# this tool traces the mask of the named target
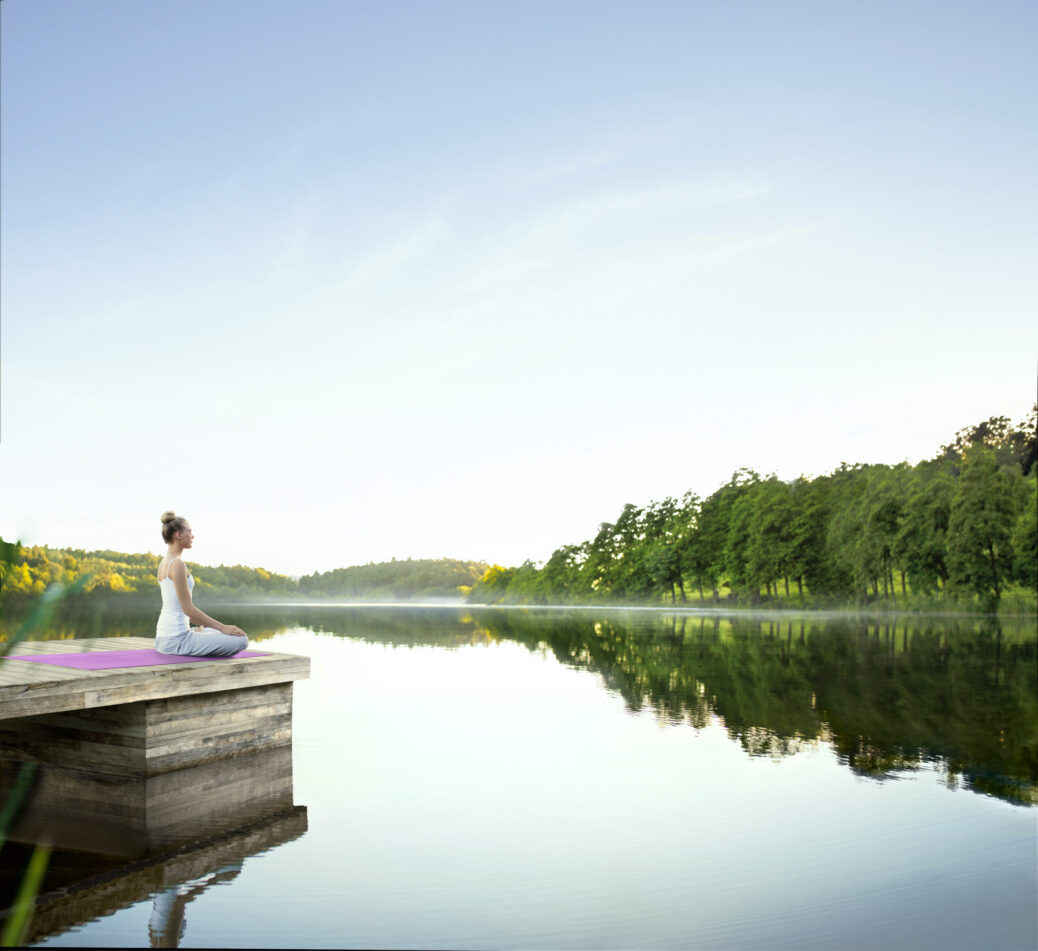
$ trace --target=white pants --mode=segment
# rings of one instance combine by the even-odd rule
[[[190,629],[185,633],[169,637],[156,637],[156,649],[159,653],[178,655],[224,657],[233,656],[249,647],[247,637],[224,634],[214,628],[206,627],[200,630]]]

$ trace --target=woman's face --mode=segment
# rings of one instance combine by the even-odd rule
[[[191,548],[193,544],[193,533],[189,524],[185,524],[184,528],[176,534],[176,536],[182,548]]]

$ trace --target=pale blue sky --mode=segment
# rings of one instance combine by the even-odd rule
[[[475,558],[513,564],[587,537],[626,503],[712,490],[742,465],[787,478],[829,472],[842,462],[918,462],[962,427],[998,413],[1021,419],[1035,398],[1036,49],[1038,9],[1033,3],[519,3],[2,0],[2,414],[0,535],[60,546],[159,551],[158,514],[172,507],[193,520],[197,561],[256,564],[293,574],[395,556]]]

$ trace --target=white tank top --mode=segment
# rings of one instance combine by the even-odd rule
[[[189,620],[182,608],[174,584],[168,573],[172,563],[179,559],[172,559],[167,567],[167,576],[158,581],[162,597],[162,607],[157,621],[156,638],[179,636],[187,632],[191,626]],[[188,573],[188,585],[189,591],[193,591],[194,583],[193,576]]]

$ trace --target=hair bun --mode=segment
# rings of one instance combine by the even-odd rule
[[[163,513],[160,520],[163,525],[177,518],[176,514],[172,510],[168,510]]]

